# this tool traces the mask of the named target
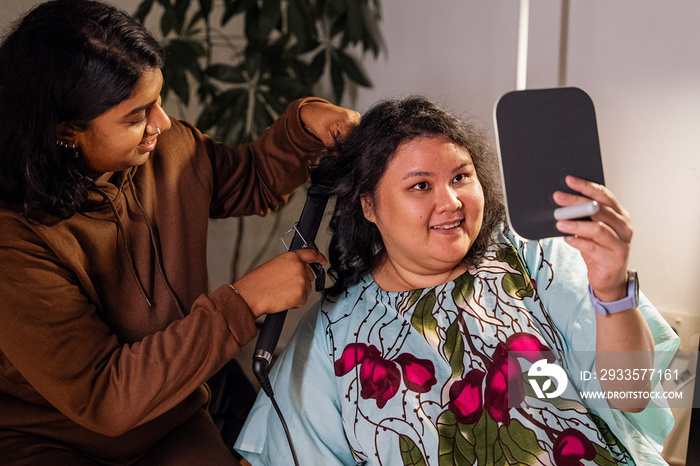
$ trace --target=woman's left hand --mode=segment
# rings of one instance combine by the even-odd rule
[[[353,128],[360,122],[360,114],[356,111],[351,110],[328,103],[322,102],[307,102],[300,109],[300,115],[303,123],[308,131],[322,141],[325,146],[330,148],[334,146],[337,137],[344,135]]]
[[[627,265],[633,231],[629,214],[616,199],[612,192],[604,186],[571,176],[566,176],[566,185],[583,196],[560,191],[554,192],[553,199],[558,205],[564,207],[594,200],[599,204],[599,211],[590,217],[592,221],[570,220],[557,222],[557,229],[570,236],[564,237],[568,243],[579,250],[588,268],[588,281],[596,296],[603,302],[614,302],[627,296]]]

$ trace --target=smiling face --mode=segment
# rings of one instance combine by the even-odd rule
[[[450,280],[462,272],[461,263],[479,233],[482,224],[484,205],[484,195],[469,153],[445,137],[426,138],[422,137],[400,145],[387,167],[373,196],[365,196],[362,201],[365,218],[376,225],[381,234],[386,254],[382,261],[373,271],[373,275],[378,284],[389,291],[398,291],[436,285]]]
[[[87,130],[74,132],[73,141],[80,150],[81,163],[85,166],[86,171],[96,180],[109,176],[113,173],[144,164],[156,146],[158,134],[171,127],[171,121],[162,108],[160,94],[163,82],[162,72],[157,68],[146,71],[136,85],[130,97],[102,114],[93,120],[91,126]]]

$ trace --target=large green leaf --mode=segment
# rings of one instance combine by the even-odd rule
[[[170,7],[166,8],[161,17],[160,25],[162,36],[167,37],[170,32],[175,29],[177,21],[174,9]]]
[[[436,423],[439,439],[438,449],[439,461],[439,466],[468,465],[473,465],[477,457],[476,452],[476,444],[473,432],[474,425],[466,425],[458,423],[454,415],[451,411],[447,410],[439,415]]]
[[[455,286],[452,291],[452,297],[458,307],[464,310],[467,306],[467,302],[474,292],[474,277],[468,273],[464,273],[455,279]]]
[[[322,49],[315,55],[311,63],[310,68],[311,74],[310,78],[315,82],[319,80],[323,74],[326,64],[326,51]]]
[[[354,58],[337,48],[336,52],[341,66],[346,75],[354,82],[364,87],[371,87],[371,83],[368,78]]]
[[[534,289],[531,283],[527,278],[520,274],[508,273],[503,276],[502,283],[504,289],[506,293],[515,298],[521,299],[525,297],[532,297],[534,293]]]
[[[165,46],[166,54],[166,63],[170,60],[170,64],[186,70],[192,74],[195,79],[200,79],[202,75],[202,71],[199,59],[207,54],[202,44],[195,40],[183,38],[179,39],[170,39]]]
[[[307,1],[299,0],[290,0],[288,6],[288,18],[287,20],[290,33],[296,38],[297,43],[295,49],[295,54],[303,54],[312,50],[319,45],[316,23],[316,19],[313,15],[313,10]]]
[[[414,311],[411,321],[412,326],[429,342],[436,345],[439,340],[437,332],[437,321],[434,316],[433,313],[436,302],[436,298],[435,291],[431,289],[419,300]]]
[[[567,411],[572,410],[582,414],[586,414],[587,410],[579,401],[567,399],[560,396],[555,398],[547,398],[547,402],[553,404],[559,411]],[[548,380],[550,378],[545,376],[539,377],[531,377],[525,372],[522,375],[523,380],[522,385],[526,396],[529,396],[533,398],[537,397],[529,381],[530,378],[534,379],[539,383],[543,383],[544,380]]]
[[[138,20],[143,23],[146,17],[150,12],[154,3],[154,0],[143,0],[138,6],[136,11],[133,16]]]
[[[402,305],[402,309],[409,309],[417,303],[423,292],[423,289],[415,289],[409,291],[404,305]]]
[[[399,446],[403,463],[406,466],[425,466],[426,462],[419,448],[411,438],[404,435],[399,435]]]
[[[627,456],[630,454],[623,443],[619,441],[607,424],[604,420],[592,412],[588,412],[587,415],[596,425],[604,440],[607,445],[615,450],[619,451],[623,455]],[[593,462],[602,466],[609,466],[617,464],[607,449],[604,449],[595,444],[597,455]]]
[[[465,371],[464,360],[465,347],[464,344],[464,339],[457,319],[448,327],[446,334],[446,339],[444,349],[445,355],[449,363],[452,370],[452,378],[461,378]]]
[[[257,7],[257,0],[224,0],[225,7],[224,12],[221,19],[221,25],[226,25],[230,19],[239,14],[246,12],[252,8]]]
[[[190,0],[176,0],[174,8],[175,22],[174,28],[177,33],[182,34],[188,8],[190,4]]]
[[[198,0],[201,12],[204,17],[208,17],[211,12],[212,8],[213,0]]]
[[[331,79],[335,97],[336,101],[341,102],[343,97],[345,86],[345,82],[343,74],[342,66],[334,54],[331,60],[330,69]]]
[[[261,7],[259,11],[258,22],[258,34],[262,41],[266,41],[274,29],[279,25],[281,17],[281,5],[280,7],[281,0],[266,0],[261,3]]]
[[[498,424],[488,413],[485,409],[481,417],[474,426],[474,439],[476,447],[476,453],[478,464],[492,464],[495,456],[493,447],[496,443],[498,436]]]
[[[344,36],[350,43],[355,44],[362,40],[363,34],[363,27],[364,19],[361,7],[361,3],[357,1],[346,1],[347,8],[345,18],[345,24],[343,24]]]
[[[499,431],[499,442],[502,446],[508,464],[516,464],[531,465],[540,464],[538,459],[544,452],[537,440],[537,437],[534,431],[526,427],[518,419],[511,419],[509,426],[501,425]]]
[[[245,81],[240,69],[240,67],[236,67],[225,64],[213,64],[205,70],[206,74],[220,81],[231,83],[240,83]]]
[[[190,88],[185,69],[178,67],[174,64],[166,62],[166,65],[163,70],[164,79],[164,83],[161,95],[166,100],[171,89],[176,95],[185,105],[189,105],[190,92]]]

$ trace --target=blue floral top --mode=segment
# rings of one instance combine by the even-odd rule
[[[667,407],[652,406],[637,414],[623,413],[600,402],[596,405],[581,400],[580,390],[601,390],[597,380],[582,380],[580,372],[594,370],[595,316],[587,295],[586,268],[578,252],[560,239],[524,241],[507,232],[479,267],[472,268],[452,282],[431,288],[401,292],[384,292],[369,276],[337,299],[324,299],[305,316],[270,374],[276,399],[287,422],[301,465],[359,464],[384,465],[566,465],[665,464],[658,452],[674,422]],[[261,392],[235,447],[253,464],[293,464],[283,428],[267,397]],[[654,335],[656,354],[655,368],[666,368],[679,343],[677,337],[645,297],[640,307]],[[554,385],[541,378],[527,376],[546,366],[562,368],[563,379]]]

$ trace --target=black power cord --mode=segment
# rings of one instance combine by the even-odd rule
[[[268,370],[283,327],[288,310],[266,316],[259,334],[253,358],[253,371],[263,390],[270,399],[273,406],[279,417],[282,424],[291,450],[295,465],[299,465],[292,438],[281,411],[274,397],[274,393],[269,378]],[[316,249],[314,242],[327,205],[328,197],[325,189],[312,185],[308,191],[306,200],[299,220],[294,227],[295,233],[289,248],[289,251],[308,248]],[[314,263],[310,265],[317,278],[316,291],[322,291],[324,287],[325,274],[323,268],[320,264]]]

